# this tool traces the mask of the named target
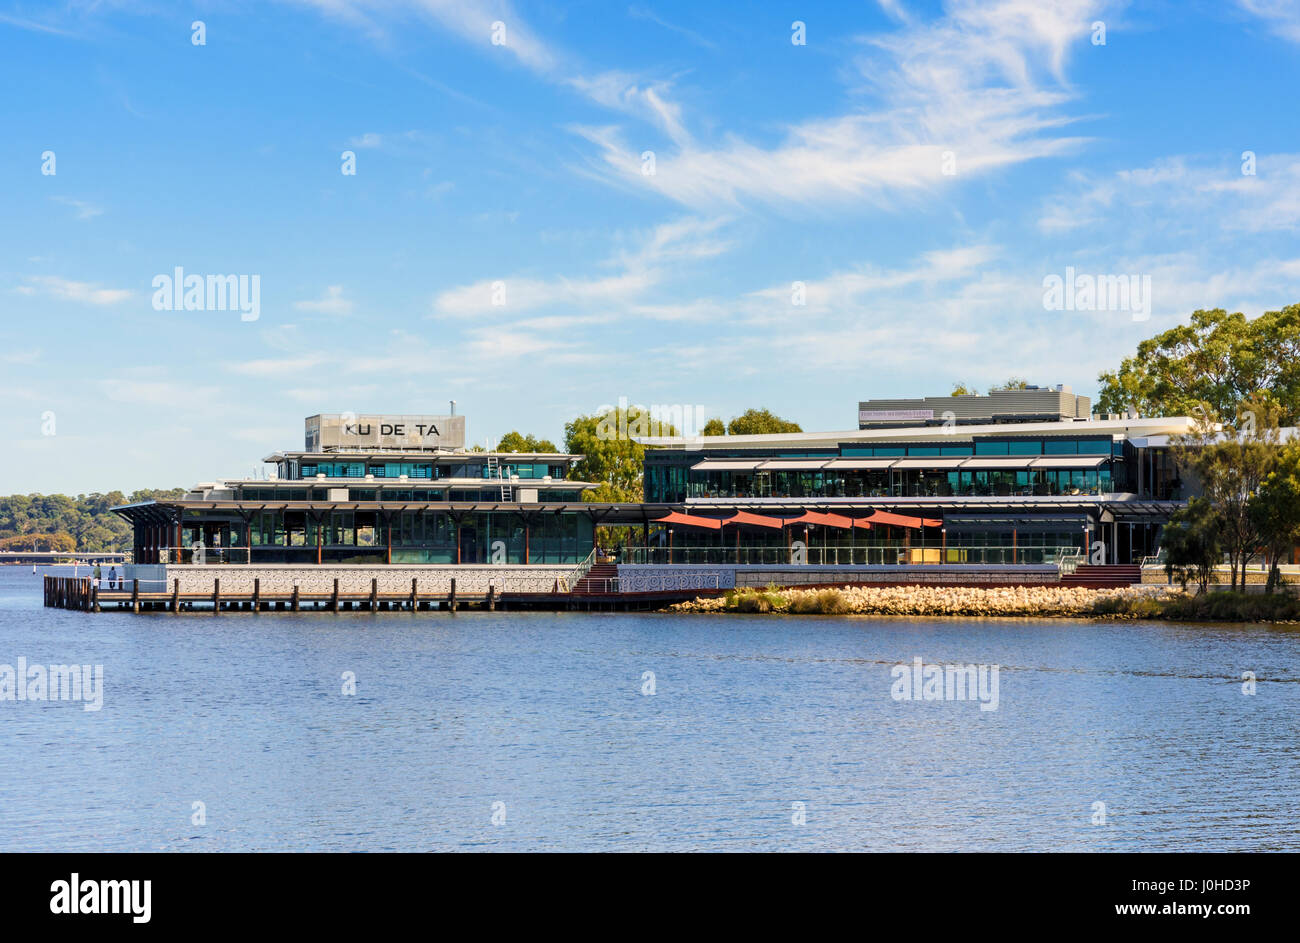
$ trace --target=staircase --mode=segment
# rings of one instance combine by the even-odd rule
[[[618,568],[616,564],[601,563],[592,565],[590,569],[578,582],[573,590],[573,595],[604,595],[619,592],[618,585]]]
[[[1098,565],[1080,564],[1074,572],[1062,575],[1059,582],[1063,585],[1091,588],[1111,588],[1124,587],[1141,582],[1141,565]]]

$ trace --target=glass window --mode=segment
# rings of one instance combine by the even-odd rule
[[[975,444],[975,455],[1009,455],[1008,443],[1004,441],[1003,442],[977,441]]]
[[[1011,455],[1035,455],[1042,454],[1042,444],[1041,440],[1035,439],[1025,439],[1021,440],[1013,440],[1008,443],[1008,453]]]
[[[1078,440],[1071,438],[1049,438],[1044,440],[1044,453],[1049,455],[1078,454]]]

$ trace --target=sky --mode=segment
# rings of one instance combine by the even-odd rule
[[[126,491],[250,475],[273,450],[301,448],[304,416],[325,412],[442,414],[454,398],[474,444],[490,443],[512,428],[562,441],[565,420],[616,403],[685,407],[700,420],[764,406],[810,430],[854,429],[859,399],[947,394],[957,380],[985,389],[1014,376],[1095,396],[1098,372],[1116,367],[1144,339],[1208,307],[1258,314],[1300,301],[1300,3],[1282,0],[1108,2],[1029,0],[740,3],[381,0],[0,3],[0,174],[0,442],[0,493]],[[159,285],[179,268],[184,275],[244,277],[244,309],[198,295],[190,311]],[[1123,276],[1135,295],[1063,305],[1045,302],[1050,279]]]

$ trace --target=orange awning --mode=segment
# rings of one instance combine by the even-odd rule
[[[853,519],[845,516],[835,514],[810,511],[806,511],[801,517],[786,519],[785,524],[810,524],[847,529],[851,529],[854,525]]]
[[[784,519],[759,515],[743,511],[738,511],[731,517],[720,520],[722,524],[739,524],[780,529],[785,525]]]
[[[694,516],[673,511],[663,518],[654,520],[653,523],[682,526],[691,526],[719,530],[723,527],[720,519]]]
[[[869,526],[870,523],[891,525],[911,528],[938,527],[942,525],[943,520],[908,516],[880,510],[876,510],[866,522],[861,520],[854,522],[861,526]]]

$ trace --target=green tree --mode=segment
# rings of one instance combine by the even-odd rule
[[[1249,500],[1249,511],[1265,551],[1269,570],[1265,591],[1271,594],[1280,583],[1280,561],[1289,555],[1300,540],[1300,440],[1288,444],[1279,451],[1275,467],[1264,479],[1259,489]]]
[[[1202,493],[1213,505],[1222,523],[1222,543],[1227,553],[1231,571],[1232,589],[1236,590],[1239,572],[1244,590],[1246,564],[1261,543],[1257,516],[1251,513],[1250,503],[1278,461],[1279,413],[1276,404],[1267,398],[1240,402],[1234,421],[1219,424],[1209,404],[1202,404],[1192,411],[1199,419],[1192,434],[1175,438],[1174,455],[1180,465],[1193,471],[1200,481]]]
[[[732,419],[728,425],[727,432],[731,435],[747,435],[797,433],[804,431],[797,423],[783,419],[765,408],[750,408],[740,415]]]
[[[506,453],[555,453],[559,451],[555,445],[549,440],[536,437],[531,434],[525,435],[513,430],[500,438],[495,451]]]
[[[655,435],[674,436],[679,433],[671,424],[659,424],[646,409],[632,406],[626,409],[612,408],[604,413],[576,417],[565,425],[565,448],[568,453],[584,456],[570,470],[570,479],[596,483],[598,487],[582,491],[583,501],[638,502],[643,500],[643,470],[644,446],[635,439]]]
[[[1189,581],[1195,580],[1203,593],[1207,589],[1215,567],[1223,554],[1219,538],[1222,521],[1217,511],[1209,500],[1197,497],[1191,500],[1187,506],[1174,513],[1162,531],[1161,544],[1166,558],[1165,569],[1169,579],[1177,579],[1185,591]]]
[[[131,546],[131,529],[126,521],[111,511],[112,507],[154,499],[180,498],[186,489],[142,489],[125,496],[119,491],[76,496],[35,494],[0,497],[0,538],[37,534],[68,535],[75,543],[75,549],[86,551],[116,551],[129,550]]]
[[[719,436],[726,435],[726,428],[721,418],[714,418],[708,419],[703,428],[701,434],[704,436]]]
[[[1291,305],[1249,321],[1243,313],[1228,314],[1224,309],[1196,310],[1187,325],[1179,325],[1141,342],[1134,356],[1123,360],[1118,370],[1100,373],[1101,389],[1096,407],[1103,412],[1120,412],[1129,406],[1146,415],[1190,415],[1196,405],[1207,402],[1213,414],[1231,417],[1243,401],[1268,392],[1282,405],[1282,424],[1294,425],[1300,417],[1300,305]]]
[[[955,381],[949,396],[955,396],[978,395],[973,386],[965,381]]]
[[[992,393],[999,390],[1021,390],[1026,389],[1030,386],[1024,378],[1012,377],[1007,379],[1004,383],[991,387],[988,392]],[[960,395],[955,393],[952,395]]]

